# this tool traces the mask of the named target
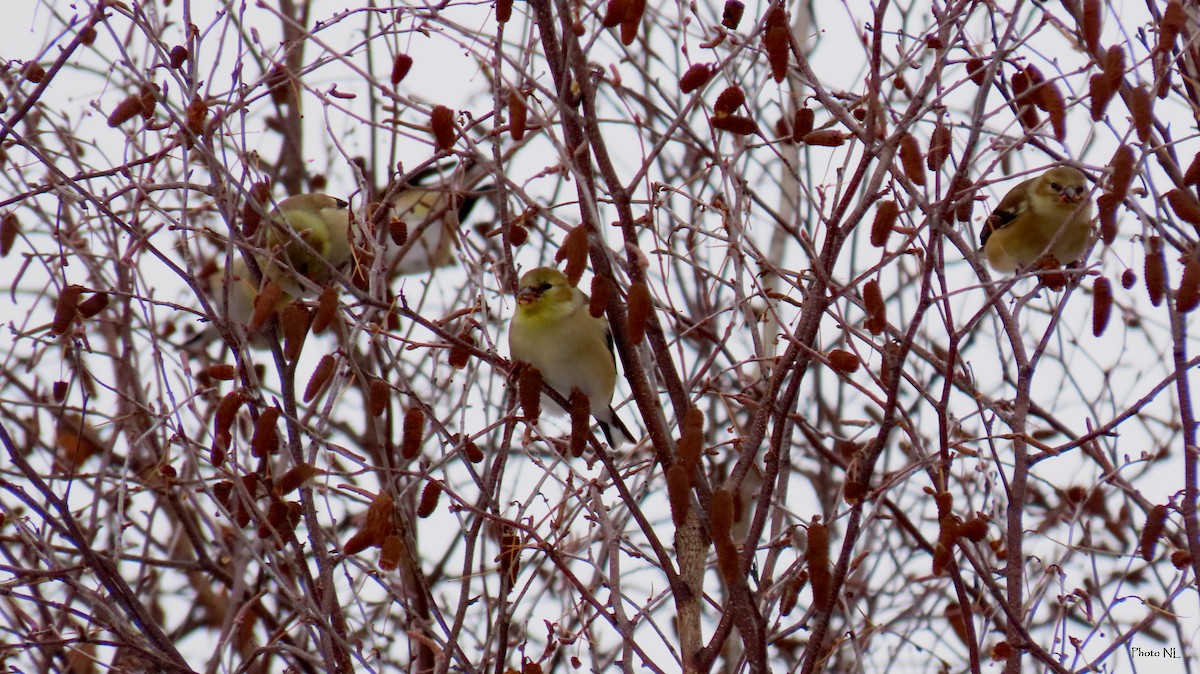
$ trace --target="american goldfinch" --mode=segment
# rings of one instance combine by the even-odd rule
[[[390,203],[389,221],[397,220],[404,223],[407,238],[399,245],[389,236],[385,237],[384,264],[389,277],[417,274],[452,264],[454,260],[453,249],[458,243],[458,227],[468,216],[480,197],[477,192],[458,193],[449,184],[425,185],[425,181],[440,169],[434,166],[418,174],[413,180],[398,191]]]
[[[616,377],[616,367],[610,331],[606,319],[590,315],[588,295],[570,285],[564,274],[553,268],[543,267],[527,272],[520,280],[516,311],[510,324],[509,337],[510,354],[513,360],[531,365],[541,372],[543,381],[568,400],[572,389],[578,389],[588,397],[592,416],[596,418],[610,446],[617,447],[626,440],[632,442],[634,438],[611,407]],[[619,433],[614,438],[613,428]]]
[[[227,269],[217,268],[204,279],[209,301],[222,319],[238,326],[247,333],[250,345],[260,349],[267,345],[259,332],[252,329],[251,323],[261,288],[250,272],[245,261],[238,258]],[[200,348],[220,338],[220,333],[215,326],[210,326],[183,344],[186,349]],[[295,299],[287,291],[282,291],[272,310],[278,312]],[[264,277],[263,284],[268,281]]]
[[[1052,256],[1057,264],[1066,265],[1078,261],[1085,251],[1091,232],[1092,207],[1084,174],[1073,167],[1057,166],[1032,179],[1026,180],[1008,193],[985,222],[981,237],[983,250],[990,266],[998,272],[1009,273],[1038,261],[1048,254]]]
[[[327,283],[335,270],[343,269],[352,259],[353,251],[350,239],[350,213],[348,203],[327,195],[314,193],[295,195],[282,200],[269,216],[273,222],[266,235],[267,255],[264,266],[264,274],[278,282],[288,293],[298,296],[309,294],[307,284],[300,282],[299,277],[305,278],[319,286]]]

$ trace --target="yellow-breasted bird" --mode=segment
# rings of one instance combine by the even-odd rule
[[[267,232],[266,245],[269,253],[264,260],[264,273],[279,283],[289,295],[302,296],[314,294],[298,277],[306,278],[318,286],[327,285],[335,270],[342,271],[353,258],[353,249],[350,237],[350,210],[347,202],[324,194],[311,193],[295,195],[282,200],[270,215],[272,223]]]
[[[1067,265],[1078,261],[1084,253],[1091,234],[1092,206],[1084,174],[1075,168],[1061,165],[1048,170],[1037,177],[1023,182],[1006,194],[985,222],[981,235],[983,251],[990,266],[998,272],[1009,273],[1038,261],[1050,254],[1058,265]]]
[[[617,447],[625,440],[635,440],[611,406],[616,378],[616,367],[612,338],[607,321],[602,317],[593,317],[589,311],[589,300],[586,294],[570,285],[565,275],[554,268],[542,267],[527,272],[520,280],[516,311],[510,324],[509,335],[510,354],[513,360],[531,365],[541,372],[543,381],[568,400],[572,389],[578,389],[588,397],[592,416],[597,420],[610,446]]]

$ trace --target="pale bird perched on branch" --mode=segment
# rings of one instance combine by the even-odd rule
[[[271,222],[266,238],[268,255],[262,264],[266,275],[280,284],[287,293],[297,296],[312,295],[311,286],[299,281],[298,277],[306,278],[318,286],[326,286],[335,271],[343,271],[353,258],[353,249],[350,238],[350,211],[348,202],[323,194],[298,194],[283,199],[269,215]]]
[[[567,400],[574,388],[587,395],[592,416],[596,418],[610,446],[617,447],[625,441],[635,440],[611,406],[616,378],[616,367],[611,334],[606,319],[590,315],[588,295],[570,285],[564,274],[553,268],[541,267],[524,274],[520,280],[516,310],[509,327],[510,354],[513,360],[531,365],[541,372],[543,381]]]
[[[1049,255],[1053,257],[1054,266],[1076,263],[1083,255],[1092,231],[1092,206],[1084,173],[1072,167],[1058,165],[1035,178],[1024,181],[1006,195],[985,222],[981,236],[983,250],[990,266],[998,272],[1009,273],[1032,264]]]
[[[221,318],[240,327],[247,335],[249,344],[257,348],[264,348],[267,344],[259,331],[252,329],[251,325],[257,298],[269,280],[264,278],[261,284],[256,282],[245,261],[238,257],[228,268],[217,268],[204,278],[204,288],[211,304]],[[215,326],[210,325],[185,343],[183,348],[190,349],[200,348],[220,338],[220,332]],[[270,311],[278,312],[294,300],[293,295],[281,290]]]

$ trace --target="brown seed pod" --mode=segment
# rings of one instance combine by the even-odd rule
[[[574,287],[578,285],[586,268],[589,249],[589,239],[587,225],[580,224],[569,231],[556,255],[556,262],[565,259],[566,263],[564,274],[567,278],[570,285]]]
[[[859,369],[860,363],[858,356],[848,351],[840,349],[834,349],[826,354],[831,367],[836,371],[845,374],[853,373]]]
[[[209,108],[206,102],[196,95],[189,104],[185,111],[186,126],[188,131],[194,135],[199,135],[203,132]]]
[[[509,91],[508,96],[508,108],[510,136],[515,141],[521,141],[524,137],[526,130],[528,111],[525,101],[525,96],[519,91],[515,89]]]
[[[64,288],[60,294],[56,303],[55,311],[51,326],[51,332],[55,335],[63,335],[69,330],[78,314],[79,308],[79,299],[85,289],[81,286],[72,284]]]
[[[1191,564],[1191,557],[1190,553],[1184,550],[1174,550],[1170,556],[1170,561],[1174,567],[1180,570],[1186,570]]]
[[[270,182],[256,182],[250,189],[247,198],[242,207],[242,232],[248,238],[253,238],[259,229],[262,219],[262,214],[265,210],[265,206],[270,196]]]
[[[431,115],[431,129],[434,136],[437,149],[441,151],[449,151],[453,147],[457,134],[454,118],[454,112],[449,108],[443,105],[438,105],[433,108]]]
[[[815,122],[815,110],[805,107],[796,109],[792,126],[792,138],[793,142],[802,142],[807,135],[812,132]]]
[[[1097,51],[1100,47],[1100,37],[1102,25],[1102,0],[1083,0],[1082,15],[1079,23],[1082,40],[1088,51]]]
[[[459,333],[457,341],[451,343],[448,356],[448,362],[454,369],[463,369],[468,365],[472,351],[470,347],[475,346],[476,342],[472,335],[470,326],[468,325]]]
[[[900,213],[899,205],[894,200],[887,200],[879,203],[877,207],[870,234],[870,244],[875,247],[885,247]]]
[[[570,452],[572,457],[581,457],[590,435],[590,402],[587,396],[577,388],[573,388],[568,401],[570,421],[571,421]]]
[[[1176,310],[1182,313],[1188,313],[1195,309],[1200,302],[1200,260],[1189,254],[1184,261],[1184,267],[1182,277],[1176,293]]]
[[[498,23],[506,23],[511,19],[513,3],[513,0],[497,0],[496,5],[496,17]]]
[[[864,327],[874,335],[882,334],[887,327],[886,310],[878,280],[872,279],[864,284],[862,292],[866,316]]]
[[[1189,165],[1184,174],[1183,179],[1184,184],[1194,186],[1200,185],[1200,152],[1197,152],[1194,156],[1192,161]]]
[[[692,64],[685,72],[679,81],[680,91],[686,95],[702,87],[711,80],[713,72],[710,64]]]
[[[1093,288],[1093,319],[1092,323],[1093,335],[1097,337],[1101,336],[1104,332],[1110,319],[1113,300],[1111,282],[1106,277],[1098,277],[1094,283]]]
[[[703,438],[705,419],[704,413],[697,406],[692,406],[686,411],[682,426],[681,437],[677,447],[679,462],[686,468],[690,475],[698,464],[703,450]]]
[[[225,381],[233,380],[236,375],[236,369],[234,365],[221,363],[209,366],[205,371],[208,376],[216,380]]]
[[[79,31],[79,40],[81,45],[88,46],[93,44],[97,36],[97,32],[94,25],[89,24]]]
[[[1145,258],[1144,279],[1152,306],[1159,306],[1163,299],[1166,287],[1166,266],[1160,238],[1156,236],[1151,236],[1145,242]]]
[[[1187,16],[1181,2],[1168,2],[1163,11],[1162,17],[1159,23],[1159,36],[1156,50],[1160,52],[1169,52],[1174,46],[1175,40],[1186,23]]]
[[[1012,100],[1015,105],[1024,105],[1030,102],[1026,98],[1029,89],[1031,85],[1029,76],[1026,71],[1022,70],[1013,74],[1010,79],[1010,84],[1012,91]]]
[[[406,411],[403,422],[401,454],[404,459],[412,460],[417,456],[424,438],[425,420],[425,412],[419,407],[411,407]]]
[[[140,95],[131,95],[120,102],[108,116],[107,121],[109,127],[114,128],[140,115],[143,109],[143,101]]]
[[[1134,174],[1135,156],[1134,150],[1128,145],[1123,144],[1119,147],[1110,161],[1111,173],[1109,193],[1113,194],[1118,202],[1124,200],[1132,183]]]
[[[1051,123],[1055,138],[1060,142],[1064,141],[1066,133],[1065,113],[1066,105],[1062,94],[1055,82],[1047,82],[1038,88],[1038,107],[1045,111]]]
[[[829,550],[829,539],[827,527],[815,516],[808,528],[808,544],[806,552],[809,574],[809,578],[813,594],[813,609],[823,612],[830,610],[833,602],[832,589],[832,575],[830,567]]]
[[[973,542],[981,542],[986,538],[987,532],[987,522],[983,518],[975,517],[964,522],[958,529],[959,534],[963,537]]]
[[[599,318],[606,313],[610,297],[612,285],[605,276],[595,275],[592,280],[591,287],[591,293],[589,299],[589,312],[591,316]]]
[[[1155,556],[1158,539],[1164,531],[1167,514],[1167,509],[1165,505],[1155,505],[1147,515],[1147,519],[1139,540],[1139,555],[1146,561],[1151,561]]]
[[[1103,74],[1112,90],[1116,90],[1122,82],[1125,71],[1125,54],[1123,48],[1119,45],[1112,45],[1106,52],[1103,67]]]
[[[442,490],[442,486],[440,482],[436,481],[430,481],[423,489],[418,503],[417,514],[419,518],[426,518],[433,514],[438,504]]]
[[[1097,197],[1097,208],[1100,224],[1101,238],[1105,245],[1111,246],[1115,240],[1118,232],[1116,214],[1121,201],[1112,194],[1105,193]]]
[[[509,525],[500,525],[500,532],[498,536],[499,552],[496,559],[503,584],[511,591],[512,587],[515,583],[520,569],[519,565],[521,549],[521,542],[519,537]]]
[[[787,13],[781,5],[771,4],[766,13],[763,43],[772,72],[773,77],[777,83],[783,82],[787,74],[790,51],[790,34]]]
[[[219,401],[214,417],[214,433],[218,436],[229,437],[232,424],[239,409],[246,399],[240,391],[235,390],[228,393]]]
[[[55,402],[62,402],[65,398],[69,387],[67,381],[55,381],[52,386],[52,395]]]
[[[318,364],[308,382],[304,392],[303,399],[305,403],[311,402],[330,380],[334,374],[336,362],[332,355],[327,354],[322,356]]]
[[[520,246],[527,242],[528,238],[528,231],[524,226],[514,223],[509,226],[509,240],[513,246]]]
[[[518,389],[519,399],[523,413],[529,423],[536,423],[540,415],[543,380],[541,373],[538,369],[526,364],[520,372],[518,383]]]
[[[255,298],[253,312],[247,328],[250,332],[257,332],[261,330],[275,313],[276,308],[283,296],[282,287],[275,281],[269,279]]]
[[[394,571],[398,568],[404,553],[404,545],[402,537],[396,534],[392,534],[384,538],[380,545],[381,550],[378,565],[380,569],[386,572]]]
[[[918,140],[911,134],[905,133],[901,135],[898,155],[905,174],[914,184],[921,186],[925,185],[926,180],[922,154]]]
[[[740,115],[729,115],[725,116],[715,117],[710,118],[711,125],[716,129],[739,135],[751,135],[758,132],[758,128],[756,122],[748,117]]]
[[[722,579],[727,585],[736,586],[742,582],[740,567],[736,546],[729,539],[715,541],[715,547],[718,569]]]
[[[1161,99],[1165,99],[1169,93],[1171,89],[1174,70],[1174,59],[1170,52],[1154,52],[1151,54],[1152,76],[1151,80],[1157,83],[1156,96]]]
[[[1122,272],[1121,283],[1122,287],[1126,290],[1130,290],[1137,281],[1137,275],[1131,268],[1127,268]]]
[[[630,342],[635,345],[640,343],[643,339],[652,308],[652,298],[645,282],[637,281],[630,286],[628,301],[627,325]]]
[[[808,579],[808,574],[806,570],[802,570],[786,581],[781,592],[780,601],[780,614],[787,617],[794,609],[798,601],[799,595],[807,583]]]
[[[468,460],[472,463],[481,463],[485,457],[483,453],[479,448],[476,443],[468,440],[464,446],[463,451]]]
[[[709,523],[714,541],[718,543],[723,540],[731,541],[731,530],[734,514],[734,505],[732,493],[725,489],[712,491],[711,508]]]
[[[738,0],[726,0],[723,11],[721,24],[725,27],[731,30],[737,30],[744,13],[744,4]]]
[[[358,531],[343,544],[343,553],[346,555],[355,555],[371,546],[372,544],[369,537],[362,531]]]
[[[620,38],[623,45],[628,46],[632,44],[636,38],[639,27],[646,8],[646,0],[630,0],[628,12],[620,24]]]
[[[742,89],[736,85],[732,85],[723,90],[719,95],[714,105],[714,117],[724,117],[732,114],[745,103],[746,99],[745,95]]]
[[[1094,74],[1089,79],[1089,92],[1091,116],[1093,120],[1098,122],[1104,119],[1105,112],[1115,93],[1116,89],[1104,74]]]
[[[390,78],[391,86],[396,86],[405,79],[412,67],[413,61],[412,57],[406,54],[397,54],[394,58]]]
[[[379,417],[387,410],[390,402],[390,386],[386,380],[378,378],[372,378],[368,386],[368,408],[372,416]]]
[[[337,290],[331,286],[323,289],[319,299],[317,309],[313,318],[311,327],[314,334],[319,334],[325,330],[331,323],[335,316],[338,308],[338,297]]]
[[[14,212],[9,212],[0,217],[0,257],[6,257],[12,249],[16,238],[20,230],[19,220]]]
[[[260,458],[274,454],[278,449],[278,430],[276,424],[282,412],[276,407],[271,407],[263,410],[256,421],[251,441],[251,455],[256,458]]]
[[[928,153],[926,159],[926,167],[931,171],[937,172],[949,157],[952,149],[952,133],[950,128],[943,124],[939,123],[932,133]]]
[[[966,70],[969,78],[978,86],[984,86],[986,73],[986,65],[984,59],[977,57],[970,57],[966,63]]]
[[[109,297],[107,293],[103,292],[96,292],[78,305],[78,311],[81,318],[85,319],[92,318],[107,308],[109,301]]]
[[[825,129],[813,131],[804,135],[802,141],[806,144],[814,146],[836,147],[845,144],[845,135],[841,132],[834,129]]]
[[[689,472],[686,467],[677,462],[670,467],[666,473],[668,496],[673,522],[676,527],[681,526],[686,520],[690,507],[691,502],[690,489],[691,489]]]
[[[301,302],[295,301],[288,304],[281,313],[280,324],[284,339],[284,346],[283,350],[285,358],[289,361],[294,361],[298,358],[312,322],[312,312]]]
[[[610,0],[606,8],[606,13],[602,20],[602,25],[606,28],[613,28],[623,23],[629,13],[630,7],[632,0]]]
[[[170,67],[173,69],[179,69],[189,59],[189,51],[184,47],[176,44],[170,51]]]
[[[1189,190],[1177,188],[1170,191],[1165,195],[1171,208],[1179,218],[1195,226],[1200,227],[1200,203]]]
[[[1128,103],[1135,131],[1140,141],[1144,143],[1150,141],[1153,124],[1153,105],[1154,99],[1146,88],[1140,85],[1132,88]]]
[[[299,488],[320,472],[317,468],[307,462],[303,462],[288,470],[275,484],[275,490],[278,496],[283,496]]]

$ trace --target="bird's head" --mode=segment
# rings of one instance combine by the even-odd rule
[[[519,310],[528,313],[539,313],[551,307],[571,307],[574,291],[563,273],[556,269],[548,267],[541,267],[528,272],[521,277],[516,297]]]
[[[1037,189],[1044,195],[1063,204],[1075,204],[1083,200],[1088,194],[1086,178],[1083,173],[1076,169],[1068,166],[1058,166],[1047,171],[1041,176]]]

